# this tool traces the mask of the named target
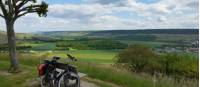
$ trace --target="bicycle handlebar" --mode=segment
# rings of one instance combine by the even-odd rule
[[[73,61],[77,61],[77,59],[69,54],[65,54]]]
[[[58,62],[56,61],[60,59],[60,57],[56,56],[54,56],[51,61],[47,60],[43,60],[48,63],[49,62]],[[66,54],[71,61],[77,61],[77,59],[69,54]]]

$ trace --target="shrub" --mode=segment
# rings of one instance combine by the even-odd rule
[[[147,60],[155,60],[153,59],[157,56],[156,55],[152,50],[151,48],[143,45],[132,45],[130,46],[121,52],[117,55],[117,63],[128,63],[131,70],[132,71],[140,72],[144,70],[145,66],[147,68],[146,66],[150,64],[150,62],[152,63],[152,61],[149,61]]]
[[[125,67],[131,71],[136,72],[143,72],[151,74],[160,73],[164,75],[172,76],[177,78],[178,77],[196,78],[200,77],[198,75],[198,58],[196,58],[193,56],[182,54],[172,53],[162,54],[158,54],[154,52],[151,48],[143,45],[132,45],[127,48],[119,53],[116,57],[116,60],[117,58],[116,64],[122,64],[124,68]]]

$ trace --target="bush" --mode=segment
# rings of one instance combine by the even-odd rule
[[[159,73],[170,76],[178,77],[183,76],[189,78],[198,78],[198,58],[196,58],[193,56],[181,54],[172,53],[164,54],[157,54],[149,47],[142,45],[132,45],[130,46],[121,52],[116,56],[117,62],[116,60],[116,64],[123,64],[125,67],[134,72],[143,72],[151,74]]]
[[[183,55],[172,53],[171,54],[167,54],[163,55],[162,56],[163,61],[161,63],[163,64],[163,68],[164,68],[166,74],[170,75],[179,76],[185,76],[191,78],[198,78],[198,58],[195,58],[191,56],[182,54]]]
[[[124,63],[128,64],[129,68],[130,66],[131,71],[134,71],[139,72],[144,71],[145,68],[148,69],[146,66],[150,64],[150,63],[154,63],[151,61],[154,60],[154,59],[157,55],[153,52],[151,48],[143,45],[132,45],[130,46],[121,52],[117,55],[117,63]]]
[[[22,50],[31,49],[33,47],[31,46],[17,46],[16,49],[18,50]],[[7,44],[3,44],[5,45],[0,45],[0,51],[7,51],[9,48]]]
[[[69,48],[67,47],[56,47],[55,50],[69,50]]]

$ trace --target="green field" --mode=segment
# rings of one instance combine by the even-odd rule
[[[196,80],[181,80],[178,84],[175,79],[168,77],[156,78],[156,80],[154,83],[154,77],[144,74],[131,73],[125,70],[120,70],[110,65],[104,64],[107,63],[113,63],[112,59],[117,52],[115,51],[93,51],[89,50],[91,51],[73,51],[67,52],[79,58],[81,60],[74,64],[77,65],[80,72],[85,73],[91,78],[92,78],[107,82],[121,86],[126,87],[134,87],[132,86],[139,87],[197,87],[198,85],[198,81]],[[36,79],[38,78],[37,73],[37,66],[41,61],[41,59],[46,59],[43,57],[48,57],[56,55],[65,57],[65,52],[54,52],[56,53],[50,52],[35,52],[33,53],[25,53],[27,54],[22,53],[18,54],[19,59],[22,72],[16,74],[8,73],[7,74],[7,70],[9,67],[9,59],[7,54],[0,53],[0,78],[1,86],[4,87],[27,87],[27,86],[32,84],[32,82],[37,81]],[[100,87],[115,87],[113,86],[108,86],[102,83]],[[106,59],[104,60],[99,62],[101,63],[95,63],[102,59]],[[112,62],[107,62],[107,60],[109,60]],[[37,87],[38,84],[33,85],[37,85],[33,87]],[[64,60],[60,62],[65,62]],[[82,58],[83,59],[85,60],[83,62]]]
[[[20,46],[30,46],[33,48],[27,50],[35,50],[40,51],[51,50],[55,49],[56,45],[55,47],[55,43],[46,43],[48,42],[42,43],[38,43],[24,42],[26,43],[21,43],[17,45]]]
[[[70,54],[76,57],[77,59],[78,57],[78,61],[82,62],[86,62],[99,63],[113,63],[114,60],[113,59],[119,51],[117,50],[109,50],[111,51],[107,50],[72,50],[68,51],[60,51],[40,52],[41,53],[46,53],[50,58],[54,56],[59,56],[63,58],[65,58],[68,56],[65,54]]]

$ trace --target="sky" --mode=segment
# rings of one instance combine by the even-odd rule
[[[30,14],[23,17],[17,20],[15,24],[15,32],[26,32],[49,31],[73,31],[96,30],[124,30],[147,29],[178,29],[199,28],[199,0],[43,0],[49,4],[49,9],[48,7],[49,12],[47,17],[38,17],[37,14]],[[0,29],[5,31],[5,24],[4,20],[0,17]],[[38,3],[42,1],[42,0],[38,0]]]

